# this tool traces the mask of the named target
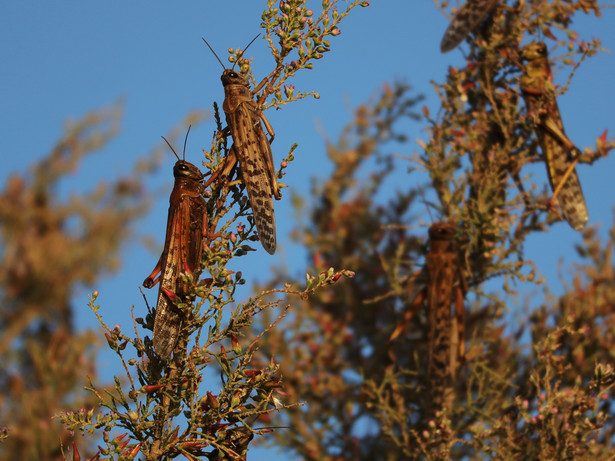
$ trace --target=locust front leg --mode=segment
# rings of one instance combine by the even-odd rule
[[[393,332],[390,337],[387,343],[390,346],[403,332],[414,315],[417,311],[423,304],[425,300],[426,296],[426,290],[422,289],[414,299],[409,307],[406,311],[402,320]]]
[[[465,352],[465,317],[464,294],[462,287],[457,287],[455,291],[455,309],[457,324],[457,339],[458,343],[457,352],[457,357],[460,362],[464,360]]]
[[[143,286],[149,289],[156,285],[161,279],[160,272],[161,274],[163,255],[161,255],[154,269],[148,277],[143,281]]]

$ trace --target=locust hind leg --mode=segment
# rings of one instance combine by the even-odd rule
[[[161,273],[163,255],[161,255],[154,269],[150,274],[143,282],[144,287],[149,289],[156,285],[160,281],[161,277],[159,274]]]
[[[259,111],[259,116],[269,136],[267,140],[261,126],[260,129],[262,136],[260,140],[261,152],[264,152],[264,160],[271,187],[271,192],[274,197],[277,200],[281,199],[281,192],[278,185],[275,167],[272,153],[271,144],[275,138],[275,133],[270,123],[263,113]]]

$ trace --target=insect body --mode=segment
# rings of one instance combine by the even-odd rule
[[[197,167],[187,161],[178,159],[173,169],[175,181],[170,200],[164,249],[155,268],[142,284],[149,289],[160,281],[160,288],[158,294],[153,337],[154,348],[161,359],[168,360],[177,342],[182,322],[182,314],[175,304],[175,295],[183,299],[188,293],[189,287],[181,275],[187,268],[193,272],[199,269],[202,251],[203,236],[207,233],[206,203],[201,194],[204,187],[202,183],[203,175]]]
[[[497,0],[468,0],[460,9],[449,25],[442,39],[440,47],[442,53],[448,52],[460,44],[464,39],[481,21],[497,4]]]
[[[428,358],[426,386],[429,394],[429,403],[427,410],[431,416],[445,405],[456,371],[457,362],[464,357],[465,332],[464,325],[464,298],[467,291],[467,285],[462,271],[455,237],[456,227],[446,222],[440,222],[432,225],[429,230],[429,249],[426,256],[425,267],[419,277],[423,279],[425,286],[411,302],[402,322],[390,337],[389,344],[399,336],[418,308],[425,304],[428,311]],[[451,304],[454,298],[457,328],[456,348],[453,347],[452,339],[454,330],[451,318]]]
[[[277,199],[281,199],[281,192],[277,182],[271,147],[275,134],[271,125],[253,98],[265,82],[264,80],[255,90],[251,92],[248,78],[232,69],[225,68],[221,78],[225,92],[223,107],[228,125],[222,133],[232,136],[233,144],[230,150],[230,164],[239,161],[242,179],[248,195],[253,212],[254,220],[261,243],[268,253],[274,254],[276,247],[276,231],[274,210],[272,196]],[[224,68],[222,63],[206,40],[203,40]],[[269,135],[269,139],[263,129],[263,124]]]
[[[429,237],[430,247],[426,257],[426,298],[428,306],[428,320],[429,324],[427,381],[431,395],[431,408],[440,409],[444,403],[446,391],[451,386],[456,370],[452,359],[451,344],[452,325],[451,320],[451,302],[455,297],[455,310],[457,318],[458,341],[457,358],[463,357],[464,351],[464,310],[463,299],[467,290],[466,281],[462,274],[455,237],[455,227],[445,222],[432,224],[429,230]]]
[[[580,230],[584,228],[588,220],[588,214],[582,190],[575,168],[575,162],[574,157],[580,153],[570,139],[566,136],[554,93],[551,74],[546,45],[542,43],[532,43],[521,49],[520,54],[521,58],[527,61],[520,82],[521,90],[527,105],[528,111],[537,117],[535,131],[544,156],[551,185],[561,205],[563,216],[573,229]]]
[[[252,95],[247,77],[237,73],[231,69],[225,69],[221,78],[225,92],[225,98],[223,106],[228,126],[233,142],[231,153],[239,160],[242,180],[248,194],[253,213],[256,226],[261,243],[268,253],[274,254],[276,247],[276,234],[275,219],[272,195],[277,199],[282,198],[277,182],[271,147],[275,135],[270,124],[258,107]],[[270,136],[268,140],[261,124],[261,119]]]

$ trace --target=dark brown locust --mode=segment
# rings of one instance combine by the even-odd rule
[[[153,271],[143,282],[144,287],[151,288],[160,281],[160,288],[158,294],[154,326],[153,341],[155,351],[165,361],[169,359],[176,345],[182,325],[183,316],[175,303],[184,301],[189,291],[189,285],[184,279],[182,272],[198,272],[201,260],[203,237],[207,235],[208,225],[205,200],[202,195],[205,186],[202,182],[204,177],[200,170],[193,164],[180,159],[169,144],[178,159],[173,169],[175,181],[170,200],[164,248],[157,264]]]

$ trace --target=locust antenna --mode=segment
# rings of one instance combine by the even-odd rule
[[[202,36],[202,39],[214,55],[225,71],[227,69],[223,63],[210,45]],[[245,48],[243,51],[244,52],[248,49],[251,44],[260,36],[260,33],[253,38]],[[236,60],[231,69],[236,65],[237,61]]]
[[[209,48],[216,58],[223,68],[225,71],[226,69],[226,68],[218,56],[213,49],[206,40],[202,37],[202,39]]]
[[[247,50],[251,45],[260,35],[260,33],[256,35],[249,43],[244,49],[243,52],[247,51]]]
[[[175,151],[172,146],[167,139],[163,136],[161,136],[165,141],[172,151],[178,160],[179,161],[180,159],[176,152]]]
[[[260,33],[253,38],[243,50],[243,53],[245,53],[250,46],[260,35]],[[234,67],[237,63],[237,61],[236,60],[231,69],[235,68]]]
[[[184,145],[183,150],[183,159],[185,162],[185,153],[188,136],[191,128],[191,125],[189,125],[189,127],[185,137]]]

